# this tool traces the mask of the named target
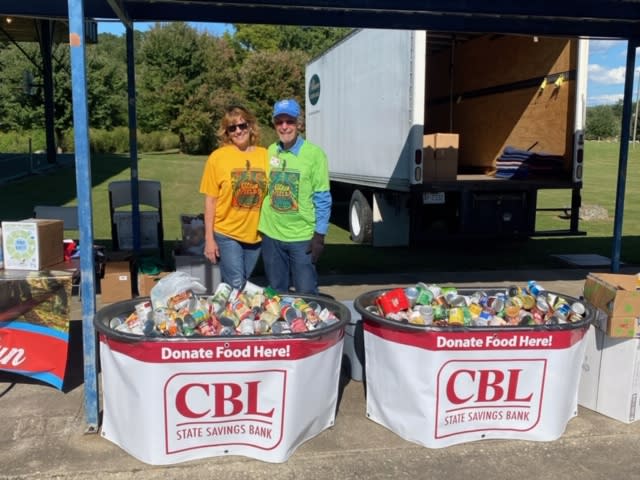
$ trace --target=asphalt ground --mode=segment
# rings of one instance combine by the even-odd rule
[[[638,455],[640,451],[640,422],[625,424],[580,407],[577,416],[568,422],[565,433],[558,439],[550,442],[535,442],[520,440],[485,440],[436,449],[427,448],[404,440],[391,431],[366,418],[364,383],[351,380],[344,387],[334,426],[300,446],[286,463],[273,464],[242,457],[217,457],[160,467],[142,463],[97,434],[87,434],[83,406],[82,359],[80,300],[74,297],[68,368],[63,392],[21,376],[0,372],[0,408],[2,412],[0,431],[0,479],[154,479],[159,478],[182,479],[205,478],[243,479],[385,479],[389,478],[432,479],[571,479],[640,478]],[[486,287],[524,284],[528,280],[536,280],[548,290],[579,298],[588,269],[560,269],[543,271],[443,273],[325,277],[321,279],[321,292],[341,301],[352,300],[363,293],[382,288],[411,285],[419,281],[464,287]]]

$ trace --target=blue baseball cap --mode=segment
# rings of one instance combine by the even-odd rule
[[[300,114],[301,110],[299,105],[295,99],[284,99],[275,103],[274,105],[272,117],[274,118],[279,115],[287,115],[294,118],[298,118]]]

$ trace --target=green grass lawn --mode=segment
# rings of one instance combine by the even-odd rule
[[[581,221],[579,228],[588,234],[582,237],[558,237],[535,238],[524,241],[478,242],[466,241],[418,247],[375,248],[357,245],[350,241],[348,231],[332,222],[327,239],[327,246],[318,266],[321,273],[350,273],[544,268],[561,266],[551,254],[590,253],[611,257],[618,170],[619,144],[588,142],[585,148],[584,185],[581,202],[585,206],[599,205],[608,211],[608,219]],[[203,212],[203,196],[198,192],[200,177],[207,156],[193,156],[176,153],[153,153],[139,155],[139,179],[159,179],[162,183],[163,210],[166,252],[170,252],[181,237],[180,214],[195,214]],[[0,192],[0,220],[16,220],[32,216],[34,206],[39,204],[58,205],[73,205],[77,203],[74,168],[67,168],[2,185]],[[93,155],[91,168],[94,236],[96,242],[109,247],[111,238],[107,190],[109,181],[130,179],[129,158],[125,155]],[[640,194],[639,181],[640,145],[630,149],[626,179],[625,209],[621,258],[626,264],[640,265]],[[539,192],[538,208],[557,208],[570,206],[570,191],[548,190]],[[539,212],[536,225],[537,230],[567,229],[569,220],[560,218],[559,212]]]

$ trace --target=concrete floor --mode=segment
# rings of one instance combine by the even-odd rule
[[[0,434],[0,479],[122,479],[191,478],[258,479],[376,479],[419,478],[448,479],[489,478],[493,480],[512,479],[599,479],[612,478],[639,479],[640,421],[627,425],[580,407],[577,417],[570,420],[562,437],[552,442],[534,442],[518,440],[486,440],[437,449],[426,448],[404,440],[394,433],[367,418],[363,383],[352,380],[345,386],[334,426],[300,446],[286,463],[271,464],[243,457],[219,457],[162,467],[142,463],[97,434],[86,435],[83,406],[82,359],[79,317],[74,315],[67,382],[63,392],[19,376],[0,372],[0,407],[4,414]],[[579,297],[587,271],[577,268],[551,271],[507,272],[477,272],[353,277],[347,276],[322,278],[321,291],[340,300],[352,300],[360,294],[376,289],[407,285],[420,281],[471,287],[522,284],[533,278],[550,290]]]

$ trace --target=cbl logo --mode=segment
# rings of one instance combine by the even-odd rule
[[[319,99],[321,87],[320,89],[320,80],[318,75],[314,74],[311,78],[309,82],[308,93],[309,100],[311,104],[315,106]]]
[[[444,364],[438,373],[437,380],[437,407],[435,423],[437,438],[470,432],[493,430],[508,430],[527,431],[534,427],[539,421],[546,374],[546,360],[542,359],[526,360],[502,359],[500,360],[479,360],[451,361]]]
[[[273,371],[221,373],[185,373],[176,375],[169,379],[165,387],[165,425],[167,454],[186,450],[221,445],[227,446],[235,444],[250,445],[267,450],[279,445],[282,437],[284,412],[284,396],[287,372],[275,370]]]

